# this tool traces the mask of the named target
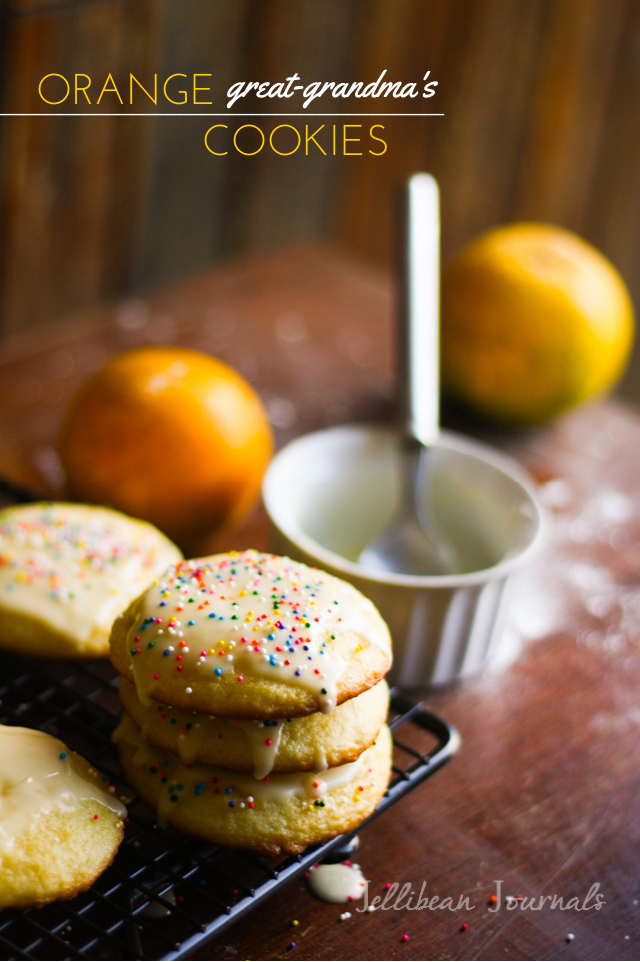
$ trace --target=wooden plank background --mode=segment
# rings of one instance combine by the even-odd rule
[[[204,118],[4,118],[0,131],[2,167],[0,328],[5,339],[98,300],[157,285],[230,254],[318,237],[331,239],[373,263],[388,266],[393,260],[393,199],[398,183],[417,167],[432,171],[442,184],[444,257],[475,233],[495,223],[516,219],[545,220],[573,228],[601,248],[619,266],[640,306],[640,0],[187,0],[15,0],[3,3],[2,110],[40,110],[36,83],[45,72],[86,72],[99,79],[110,70],[126,90],[129,69],[139,77],[199,71],[212,73],[213,110],[224,109],[224,90],[237,79],[282,79],[296,70],[305,79],[375,79],[385,67],[393,79],[419,80],[428,68],[439,85],[432,100],[385,102],[385,110],[442,110],[442,118],[394,118],[384,121],[389,148],[382,157],[278,156],[266,150],[253,157],[213,157],[203,148]],[[624,385],[627,396],[640,396],[640,360],[635,358]],[[282,100],[246,101],[241,109],[281,110]],[[315,109],[334,109],[340,102],[331,99]],[[279,121],[261,121],[267,131]]]

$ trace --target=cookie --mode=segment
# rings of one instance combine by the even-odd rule
[[[329,714],[318,712],[302,717],[261,722],[217,717],[195,712],[176,709],[156,703],[149,707],[142,706],[133,683],[122,677],[119,692],[124,708],[141,730],[144,738],[154,746],[173,752],[185,763],[201,762],[240,772],[252,772],[258,778],[277,772],[317,771],[355,761],[372,743],[387,717],[389,692],[385,681],[342,704]]]
[[[392,744],[389,729],[384,725],[374,744],[350,764],[329,769],[321,773],[274,774],[263,780],[217,767],[199,764],[185,765],[173,754],[148,744],[131,718],[125,714],[114,735],[127,781],[140,797],[157,811],[160,825],[172,825],[187,834],[228,847],[253,851],[266,856],[300,853],[309,845],[326,841],[341,833],[353,830],[372,812],[386,790],[390,777]]]
[[[106,508],[63,503],[39,503],[12,507],[0,511],[0,647],[23,654],[51,658],[87,659],[106,656],[113,619],[170,564],[180,560],[182,554],[167,538],[151,525]]]
[[[0,725],[0,904],[0,908],[38,906],[54,900],[68,898],[88,888],[111,863],[122,840],[126,809],[115,796],[104,790],[104,781],[83,758],[68,750],[61,741],[36,730]]]
[[[140,700],[149,707],[153,700],[179,708],[235,719],[270,720],[303,716],[319,710],[326,712],[379,683],[391,665],[391,640],[387,627],[374,605],[352,586],[338,578],[286,558],[246,550],[175,564],[114,623],[111,638],[111,660],[120,674],[136,685]]]

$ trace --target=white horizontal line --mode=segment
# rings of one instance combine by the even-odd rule
[[[313,113],[214,113],[154,112],[136,113],[128,112],[108,113],[96,112],[92,113],[72,112],[40,112],[38,113],[0,113],[2,117],[110,117],[223,117],[230,119],[241,117],[334,117],[338,118],[343,117],[443,117],[443,113]]]

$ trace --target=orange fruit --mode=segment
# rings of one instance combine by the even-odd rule
[[[610,388],[623,372],[631,348],[634,328],[633,306],[626,285],[617,270],[597,249],[572,232],[549,224],[515,223],[488,231],[461,251],[443,272],[441,341],[443,386],[481,415],[501,422],[533,423],[545,420]]]
[[[236,520],[251,506],[259,491],[261,480],[272,451],[272,433],[262,404],[251,386],[228,365],[196,351],[171,347],[153,347],[134,350],[114,358],[86,382],[70,405],[59,436],[59,451],[71,496],[78,500],[110,505],[133,516],[151,521],[182,546],[188,546],[224,523]]]

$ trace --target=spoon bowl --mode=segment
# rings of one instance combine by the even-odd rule
[[[359,557],[359,563],[366,567],[383,571],[392,571],[414,575],[442,575],[457,570],[457,563],[453,549],[437,526],[431,511],[420,509],[419,492],[431,489],[430,467],[433,461],[431,449],[407,442],[403,456],[402,495],[401,502],[392,522],[364,548]]]

